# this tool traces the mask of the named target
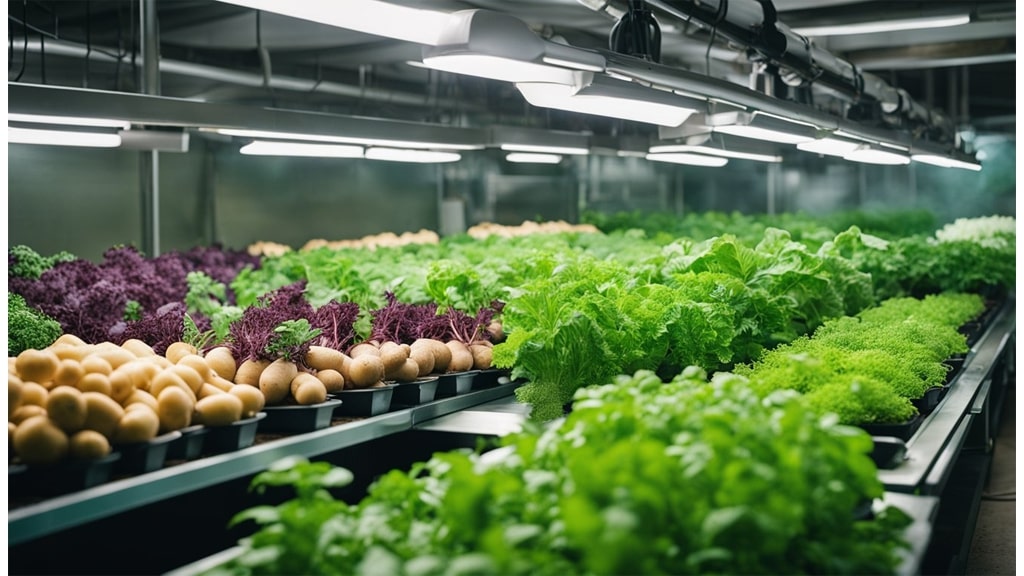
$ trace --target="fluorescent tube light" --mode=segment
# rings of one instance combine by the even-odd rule
[[[981,164],[963,161],[956,159],[943,156],[927,154],[914,154],[910,157],[913,161],[942,167],[966,169],[979,172],[982,168]]]
[[[516,144],[501,144],[500,149],[505,151],[516,152],[539,153],[574,155],[585,155],[589,154],[589,149],[585,148],[536,145]]]
[[[810,141],[798,143],[797,147],[799,150],[826,155],[842,157],[852,152],[863,144],[840,139],[827,137]]]
[[[650,146],[649,152],[653,154],[664,153],[687,152],[730,158],[751,160],[755,161],[777,163],[782,161],[782,157],[777,155],[763,154],[716,148],[711,146],[671,145]]]
[[[456,150],[468,150],[483,149],[483,145],[459,144],[429,141],[409,141],[359,137],[351,136],[332,136],[239,129],[216,129],[215,132],[220,134],[248,138],[257,138],[319,142],[365,145],[380,145],[399,148]]]
[[[970,23],[970,15],[965,14],[961,15],[928,17],[904,19],[822,26],[797,27],[791,30],[804,36],[827,36],[876,33],[918,29],[948,27],[961,25]]]
[[[843,156],[844,159],[858,162],[883,165],[906,165],[910,163],[910,158],[905,155],[873,148],[865,145],[857,148]]]
[[[706,156],[698,154],[682,153],[650,153],[645,156],[648,160],[655,161],[697,166],[714,167],[721,167],[726,165],[728,161],[726,158],[718,157]]]
[[[121,138],[118,134],[69,131],[31,129],[8,127],[8,143],[66,146],[112,148],[120,146]]]
[[[290,142],[255,141],[242,147],[239,152],[246,155],[292,156],[313,157],[350,158],[361,158],[363,154],[363,148],[357,146],[322,144],[315,144]]]
[[[441,30],[445,28],[450,17],[449,13],[410,7],[377,0],[301,0],[293,1],[271,0],[220,0],[223,2],[366,33],[374,35],[428,45],[436,45]]]
[[[717,132],[747,138],[787,144],[797,144],[813,140],[813,138],[796,134],[789,132],[747,125],[728,125],[724,126],[716,126],[713,131]]]
[[[576,82],[572,85],[534,82],[516,83],[517,87],[529,103],[535,106],[623,119],[665,126],[678,126],[696,111],[691,100],[667,92],[650,89],[630,83],[594,76],[590,73],[576,73]]]
[[[536,82],[571,83],[573,70],[602,71],[605,65],[604,57],[597,53],[542,40],[521,20],[511,15],[487,10],[471,9],[453,13],[439,34],[438,43],[423,48],[422,61],[428,67],[449,72],[511,82]]]
[[[461,155],[454,152],[447,152],[423,150],[418,150],[398,148],[378,148],[368,148],[365,153],[366,159],[404,162],[417,163],[439,163],[454,162],[461,159]]]
[[[510,162],[517,163],[529,163],[552,164],[557,164],[562,160],[562,156],[555,154],[531,153],[513,152],[506,155],[505,159]]]
[[[131,127],[131,123],[126,121],[120,120],[100,118],[70,117],[60,116],[8,113],[8,121],[12,122],[54,124],[72,126],[103,127],[118,128],[127,130]]]

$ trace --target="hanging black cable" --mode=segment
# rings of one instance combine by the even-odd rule
[[[41,83],[45,85],[47,83],[46,74],[45,42],[45,35],[40,35],[40,61]]]
[[[124,45],[123,47],[122,28],[122,7],[120,3],[117,6],[117,46],[119,57],[116,62],[115,69],[114,90],[120,90],[120,77],[121,61],[123,57]]]
[[[614,26],[609,36],[609,48],[615,52],[645,59],[656,63],[660,62],[661,40],[661,33],[660,28],[651,11],[647,6],[645,0],[630,0],[628,10]]]
[[[26,68],[28,32],[27,34],[27,28],[23,33],[23,43],[22,60],[19,72],[13,81],[17,82],[21,80]],[[27,22],[27,0],[23,0],[23,13],[22,15],[23,21]]]
[[[90,65],[91,43],[91,3],[87,0],[86,5],[86,52],[84,62],[84,72],[83,87],[88,88],[89,86]]]

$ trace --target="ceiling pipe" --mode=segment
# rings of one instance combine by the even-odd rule
[[[184,61],[161,58],[159,62],[159,73],[175,74],[225,83],[256,88],[269,88],[297,92],[325,94],[372,100],[376,102],[402,105],[421,106],[434,104],[446,107],[465,108],[470,102],[445,98],[434,99],[427,96],[378,88],[363,87],[328,81],[322,81],[279,75],[273,75],[265,78],[263,73],[251,73]],[[76,58],[88,58],[92,61],[116,63],[118,59],[110,54],[118,52],[113,49],[105,49],[106,54],[95,47],[90,51],[84,44],[52,39],[47,39],[45,43],[46,56],[60,56]],[[26,48],[28,52],[39,53],[44,49],[39,39],[29,39]],[[14,39],[15,44],[21,46],[24,39]]]
[[[792,86],[817,86],[826,87],[840,94],[851,103],[877,103],[890,124],[903,117],[929,128],[929,135],[942,141],[955,140],[955,128],[948,118],[915,102],[905,90],[894,88],[877,76],[858,69],[855,65],[816,46],[812,40],[796,33],[777,20],[773,3],[768,0],[647,0],[647,4],[660,14],[682,22],[695,24],[733,42],[747,47],[760,59],[780,68],[783,81]],[[625,0],[578,0],[581,4],[608,15],[626,8]]]

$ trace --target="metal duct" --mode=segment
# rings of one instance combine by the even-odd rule
[[[647,0],[648,5],[662,14],[683,22],[696,24],[755,52],[766,61],[782,69],[782,78],[789,85],[820,85],[838,92],[851,102],[877,102],[884,114],[892,116],[898,115],[923,124],[936,131],[935,135],[945,139],[955,139],[955,128],[948,118],[913,101],[905,90],[894,88],[877,76],[859,70],[855,65],[816,46],[811,39],[794,32],[777,20],[772,0]],[[621,0],[614,7],[612,0],[577,0],[582,4],[607,14],[628,9],[628,4]]]
[[[327,81],[320,81],[272,74],[267,80],[262,73],[250,73],[183,61],[160,58],[159,63],[160,73],[175,74],[225,83],[256,88],[268,87],[288,91],[328,94],[346,97],[370,99],[382,103],[421,106],[435,103],[442,106],[466,108],[467,102],[448,99],[432,99],[427,96],[376,88],[356,86]],[[114,63],[118,59],[108,54],[116,53],[115,49],[95,47],[90,52],[86,45],[48,38],[45,42],[45,55],[84,58],[88,55],[89,60]],[[28,39],[27,50],[33,53],[39,53],[44,49],[38,39]],[[19,48],[24,39],[13,39]]]

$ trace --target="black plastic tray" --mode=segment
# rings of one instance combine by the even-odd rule
[[[438,375],[438,385],[435,397],[440,398],[452,397],[470,392],[473,388],[473,381],[480,370],[473,370],[469,371],[442,374]]]
[[[897,437],[887,436],[873,436],[873,449],[870,455],[876,466],[880,469],[893,469],[906,459],[907,449],[905,441]]]
[[[328,398],[325,402],[309,405],[266,406],[263,409],[267,417],[258,422],[258,432],[266,432],[297,433],[308,432],[328,427],[335,409],[342,404],[341,400]]]
[[[116,444],[112,446],[113,450],[121,454],[121,458],[114,465],[115,472],[126,474],[142,474],[161,469],[165,463],[170,443],[183,435],[180,431],[174,430],[146,442]]]
[[[9,465],[9,497],[41,496],[45,497],[61,495],[86,489],[105,483],[110,480],[114,465],[122,456],[117,451],[97,460],[85,460],[71,459],[47,466],[30,466],[22,464]]]
[[[395,384],[389,384],[381,387],[347,390],[330,394],[332,398],[341,399],[341,404],[335,407],[334,416],[373,416],[390,411]]]
[[[433,401],[435,397],[438,385],[438,377],[426,377],[415,381],[406,383],[398,383],[394,384],[391,402],[391,409],[396,409],[405,406],[414,406]]]
[[[192,460],[201,456],[205,440],[208,430],[205,426],[197,424],[181,429],[181,436],[170,443],[167,452],[167,460]]]
[[[916,407],[921,415],[927,415],[934,411],[937,406],[944,395],[946,387],[940,386],[936,386],[928,389],[921,398],[911,399],[911,403]]]
[[[923,421],[922,415],[918,415],[907,422],[895,424],[862,424],[859,426],[873,436],[892,436],[904,440],[908,440],[919,428]]]
[[[487,369],[479,370],[473,380],[472,389],[483,389],[496,387],[501,384],[499,381],[502,376],[508,377],[510,371],[502,369],[493,369]]]
[[[207,426],[208,432],[204,444],[204,453],[221,453],[234,451],[250,447],[254,443],[259,421],[267,417],[266,412],[259,412],[254,417],[241,420],[225,426]]]

